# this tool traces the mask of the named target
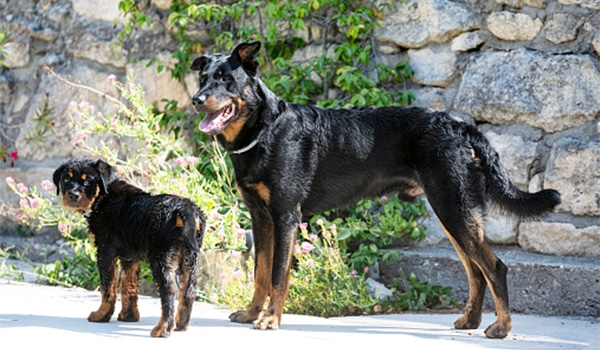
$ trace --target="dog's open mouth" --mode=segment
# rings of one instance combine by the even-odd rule
[[[199,130],[203,132],[207,133],[211,135],[219,134],[236,114],[236,107],[235,103],[232,103],[217,112],[213,113],[207,112],[206,115],[199,125]]]

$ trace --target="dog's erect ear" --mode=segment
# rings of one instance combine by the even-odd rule
[[[103,160],[99,159],[96,163],[95,166],[98,171],[100,175],[99,183],[100,189],[103,193],[108,193],[107,187],[109,183],[113,181],[115,177],[114,172],[112,166]]]
[[[60,195],[60,180],[61,174],[65,168],[67,164],[63,164],[57,168],[53,174],[53,181],[56,187],[57,193],[57,195]]]
[[[261,44],[260,40],[248,43],[242,43],[235,47],[231,55],[231,57],[242,65],[245,70],[253,75],[257,74],[258,63],[255,57],[260,51]]]
[[[204,56],[200,56],[193,61],[190,67],[191,70],[196,71],[202,71],[205,67],[208,61],[208,57]]]

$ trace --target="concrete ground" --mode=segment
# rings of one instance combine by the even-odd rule
[[[405,349],[526,349],[530,350],[573,349],[600,349],[600,318],[543,317],[517,314],[513,315],[513,329],[507,338],[502,340],[486,339],[482,330],[496,319],[492,313],[484,314],[483,326],[477,330],[455,330],[452,325],[458,314],[407,314],[330,318],[323,318],[294,315],[284,315],[281,329],[274,331],[254,331],[250,325],[231,323],[228,319],[229,311],[205,303],[196,303],[193,310],[191,328],[185,332],[174,332],[169,339],[155,339],[150,337],[149,332],[158,321],[160,314],[160,305],[157,298],[141,297],[139,302],[141,321],[136,323],[125,323],[116,321],[116,314],[109,323],[89,323],[86,319],[90,312],[96,310],[100,303],[100,293],[76,289],[69,289],[0,279],[0,342],[12,348],[31,349],[35,348],[86,349],[151,349],[180,348],[209,349],[214,348],[273,349],[322,349],[332,347],[336,349],[400,348]]]

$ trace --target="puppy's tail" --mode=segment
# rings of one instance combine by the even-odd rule
[[[196,209],[192,212],[187,211],[183,213],[179,213],[179,215],[182,219],[183,223],[183,238],[188,246],[194,251],[199,252],[202,245],[203,238],[205,229],[205,224],[206,220],[204,214],[199,208],[194,208]]]
[[[501,166],[499,157],[497,153],[491,146],[488,140],[478,131],[473,127],[470,133],[472,146],[474,151],[474,156],[480,160],[486,179],[487,192],[491,199],[496,204],[503,210],[523,218],[535,218],[551,211],[561,203],[560,193],[553,189],[547,189],[534,193],[525,192],[516,187],[511,181],[505,169]]]

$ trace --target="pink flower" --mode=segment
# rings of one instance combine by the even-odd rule
[[[244,273],[240,270],[237,270],[235,271],[233,276],[234,280],[239,280],[243,277]]]
[[[314,265],[314,260],[312,259],[308,259],[305,263],[306,266],[310,268],[312,268]]]
[[[6,180],[7,185],[12,186],[16,185],[15,184],[15,181],[12,177],[8,176],[10,177],[6,177],[5,182]]]
[[[365,274],[368,273],[369,269],[370,268],[366,267],[365,266],[364,271]]]
[[[383,203],[385,204],[388,200],[389,199],[385,196],[383,196],[380,198],[382,202]]]
[[[109,82],[112,83],[116,80],[116,76],[114,74],[110,74],[107,79],[108,79]]]
[[[29,202],[27,198],[21,198],[19,202],[20,207],[23,208],[29,208],[30,206],[29,207]]]
[[[210,218],[216,221],[217,221],[221,219],[221,216],[217,209],[213,209],[210,213]]]
[[[14,160],[18,160],[18,152],[16,151],[14,151],[10,153],[10,158],[12,158]]]
[[[210,296],[210,303],[215,304],[218,302],[218,295],[214,294]]]
[[[118,118],[113,118],[111,121],[111,128],[116,128],[118,126],[117,119]]]
[[[240,238],[245,238],[246,235],[246,231],[243,229],[238,229],[236,232],[236,237],[242,239]]]
[[[221,272],[220,275],[219,274],[221,280],[224,281],[227,279],[227,274],[225,272]]]
[[[38,207],[40,203],[38,199],[32,199],[30,203],[31,207],[34,208]]]
[[[352,270],[351,272],[351,276],[355,278],[357,278],[358,273],[357,272],[356,270]]]
[[[17,189],[20,194],[25,194],[29,192],[28,188],[22,183],[18,183],[16,186]]]
[[[24,222],[26,219],[26,217],[24,213],[19,213],[15,215],[15,218],[17,222]]]
[[[311,241],[314,243],[316,243],[318,240],[318,236],[315,234],[310,234],[310,236],[309,236]]]
[[[58,228],[59,232],[64,233],[68,232],[69,228],[67,224],[58,224]]]
[[[241,251],[233,251],[231,254],[232,257],[235,258],[239,258],[241,255]]]
[[[218,231],[217,234],[216,234],[218,238],[223,239],[221,238],[225,237],[225,235],[224,231]]]
[[[302,229],[307,229],[308,225],[308,223],[304,222],[302,222],[298,224],[299,228]]]
[[[50,191],[56,188],[52,181],[48,180],[43,180],[41,184],[42,189],[46,191]]]
[[[254,281],[254,272],[251,272],[249,276],[249,281],[252,282]]]
[[[77,108],[78,104],[74,101],[71,101],[68,105],[68,109],[71,109],[69,110]]]
[[[314,250],[314,246],[311,243],[307,242],[302,242],[301,247],[302,252],[303,254],[307,254]]]
[[[79,131],[77,131],[75,137],[75,144],[77,145],[81,145],[86,138],[87,140],[88,135],[86,133]]]
[[[316,222],[317,225],[322,226],[324,222],[323,221],[322,219],[318,219]]]
[[[84,101],[83,101],[79,104],[79,108],[83,109],[84,110],[91,106],[90,105],[88,102]]]

